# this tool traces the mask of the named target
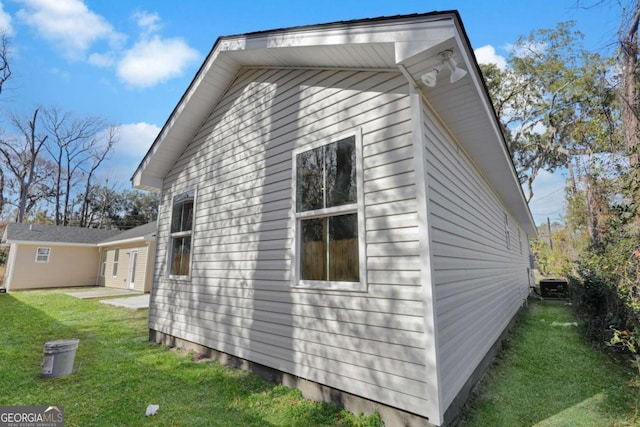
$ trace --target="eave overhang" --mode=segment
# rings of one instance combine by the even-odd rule
[[[133,187],[159,192],[164,179],[243,67],[393,70],[401,72],[415,85],[457,142],[471,157],[516,219],[530,237],[535,236],[536,229],[521,188],[472,49],[457,11],[449,11],[404,16],[361,20],[275,30],[219,38],[132,177]],[[468,76],[454,84],[443,83],[430,88],[421,83],[420,76],[432,68],[439,52],[452,49],[460,66],[468,71]],[[442,80],[449,78],[446,69]]]

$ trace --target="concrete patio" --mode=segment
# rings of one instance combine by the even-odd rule
[[[131,309],[144,309],[149,307],[149,294],[143,294],[136,291],[98,287],[93,287],[87,289],[70,292],[66,292],[65,294],[76,298],[83,299],[108,298],[106,299],[100,300],[100,303]],[[117,298],[109,298],[111,297],[119,297]]]
[[[115,298],[100,300],[100,303],[105,304],[117,306],[135,310],[148,308],[149,304],[150,294],[139,294],[135,296],[124,297],[120,298]]]

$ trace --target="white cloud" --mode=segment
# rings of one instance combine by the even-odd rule
[[[111,24],[101,16],[94,13],[80,0],[18,0],[25,6],[17,12],[17,16],[36,31],[40,36],[62,49],[64,55],[72,59],[81,59],[94,43],[101,40],[105,40],[116,46],[125,37],[115,31]]]
[[[163,39],[156,35],[149,39],[137,42],[124,56],[117,66],[117,73],[120,79],[131,86],[142,88],[149,87],[181,75],[188,66],[198,59],[199,53],[187,45],[183,40],[178,38],[168,39]]]
[[[477,62],[480,64],[494,64],[501,70],[505,70],[507,67],[507,63],[506,59],[502,56],[498,55],[494,47],[490,45],[486,45],[474,50]]]
[[[5,32],[8,35],[12,35],[14,32],[12,24],[12,19],[10,15],[4,11],[3,5],[4,4],[0,3],[0,30]]]
[[[138,123],[118,125],[118,132],[119,140],[117,144],[116,150],[120,156],[134,158],[140,162],[159,133],[161,128],[153,124],[141,122]]]
[[[157,13],[150,13],[145,11],[142,11],[134,13],[133,18],[146,36],[156,32],[161,28],[160,18]]]
[[[97,53],[93,53],[89,55],[88,60],[89,64],[99,67],[110,67],[116,63],[116,58],[114,52],[108,52],[103,54]]]
[[[157,125],[141,122],[137,123],[123,124],[117,126],[118,140],[114,146],[114,150],[111,156],[107,159],[101,167],[102,172],[99,178],[104,180],[108,179],[110,185],[115,185],[128,187],[130,179],[161,129]]]
[[[142,11],[135,12],[131,17],[136,23],[140,30],[137,42],[129,48],[124,48],[127,36],[117,31],[106,19],[90,10],[83,0],[14,0],[23,5],[16,15],[40,36],[61,51],[63,55],[72,60],[85,60],[91,65],[103,68],[114,68],[119,79],[131,87],[143,88],[150,87],[182,75],[187,67],[196,61],[200,55],[181,38],[163,38],[156,34],[162,27],[161,19],[157,13]],[[4,13],[0,2],[0,29],[5,21],[10,25],[10,16]],[[91,51],[101,42],[107,42],[108,46],[104,52]]]
[[[59,76],[65,81],[67,81],[67,82],[71,80],[71,74],[68,72],[64,70],[57,67],[54,67],[50,70],[52,74]]]
[[[162,27],[161,20],[157,13],[152,13],[145,11],[138,11],[132,16],[141,30],[141,34],[137,43],[124,53],[123,57],[119,61],[116,67],[117,76],[127,84],[133,87],[143,88],[152,86],[182,75],[186,67],[190,65],[198,59],[199,53],[193,49],[183,40],[179,38],[164,39],[155,33]]]

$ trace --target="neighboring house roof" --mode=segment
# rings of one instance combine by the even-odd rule
[[[156,223],[155,221],[124,231],[112,229],[97,229],[77,227],[34,224],[8,223],[2,238],[2,243],[34,243],[59,245],[64,244],[102,246],[140,241],[150,241],[155,240]]]
[[[242,67],[361,69],[401,72],[438,114],[439,119],[478,166],[487,180],[529,235],[536,235],[536,228],[528,207],[479,67],[458,13],[453,11],[339,22],[258,32],[218,38],[197,74],[171,114],[132,177],[133,187],[156,191],[160,190],[164,179],[219,101]],[[421,76],[439,64],[438,53],[449,49],[454,51],[455,59],[470,75],[455,85],[440,84],[429,88],[421,82]]]
[[[16,223],[8,223],[2,238],[2,243],[33,243],[57,245],[63,244],[86,245],[95,245],[105,239],[120,233],[120,230],[106,229],[96,229],[79,227]]]
[[[106,239],[99,243],[98,246],[105,246],[117,244],[131,243],[139,241],[154,241],[155,239],[157,223],[154,221],[125,231]]]

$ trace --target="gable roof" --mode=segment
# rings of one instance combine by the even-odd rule
[[[218,38],[204,62],[141,162],[131,179],[135,188],[159,191],[165,177],[226,91],[241,68],[250,67],[393,70],[401,72],[437,113],[440,120],[460,145],[466,150],[516,219],[530,236],[536,235],[536,228],[527,204],[473,51],[457,10],[338,22],[258,32]],[[432,88],[425,86],[419,77],[441,62],[437,58],[438,53],[448,49],[452,50],[458,65],[468,71],[468,76],[454,84],[439,84]],[[446,79],[449,72],[445,67],[440,78]]]
[[[56,245],[64,244],[85,245],[95,246],[96,244],[105,239],[120,234],[120,230],[95,229],[79,227],[16,223],[8,223],[2,238],[3,243],[34,243]]]
[[[117,244],[130,243],[138,241],[151,241],[155,239],[157,224],[156,220],[151,222],[128,230],[127,230],[106,239],[97,244],[100,246],[104,246]]]

